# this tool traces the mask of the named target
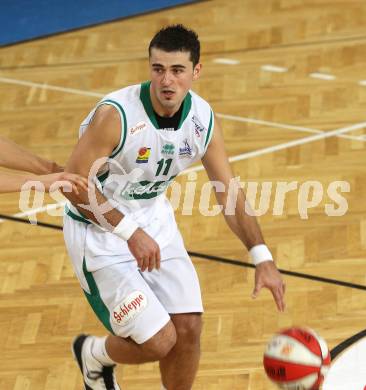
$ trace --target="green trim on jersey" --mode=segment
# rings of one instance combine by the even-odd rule
[[[99,107],[104,104],[111,105],[116,108],[120,115],[121,121],[121,135],[119,145],[115,148],[113,150],[110,156],[110,158],[112,158],[116,156],[122,149],[125,143],[127,135],[127,121],[125,112],[121,105],[118,102],[108,99],[99,103],[97,107]]]
[[[140,99],[144,107],[145,111],[149,118],[152,123],[156,129],[159,129],[159,127],[153,108],[151,101],[150,94],[150,86],[151,82],[148,81],[141,84],[140,97]]]
[[[78,214],[76,214],[72,211],[70,209],[66,204],[65,207],[65,214],[69,216],[73,219],[79,222],[83,222],[87,224],[91,224],[92,222],[86,217],[78,210],[77,209]],[[109,170],[99,176],[97,176],[97,178],[100,183],[100,184],[102,187],[103,188],[105,180],[106,180],[110,172]]]
[[[140,99],[144,107],[145,111],[149,118],[152,123],[156,129],[160,129],[156,118],[151,100],[150,93],[150,86],[152,82],[148,81],[141,84]],[[177,130],[180,129],[184,121],[187,117],[191,109],[192,103],[192,95],[188,92],[183,102],[183,106],[181,118]]]
[[[83,272],[87,282],[90,292],[90,294],[83,290],[86,297],[90,305],[97,316],[106,328],[109,331],[114,334],[110,321],[110,314],[108,309],[102,299],[100,295],[99,290],[95,281],[92,273],[87,270],[86,265],[85,256],[83,259]]]
[[[188,92],[183,102],[183,108],[180,121],[178,127],[178,129],[180,129],[184,121],[187,117],[191,109],[192,103],[192,97],[190,93]]]
[[[99,176],[97,178],[102,185],[104,182],[107,178],[109,174],[109,170]]]
[[[205,150],[206,150],[209,143],[212,137],[213,131],[212,132],[213,118],[213,113],[211,109],[211,112],[209,125],[205,142]]]
[[[66,215],[67,215],[73,219],[79,222],[82,222],[87,224],[91,224],[91,222],[83,216],[80,216],[72,212],[66,204],[65,206],[65,211]],[[79,213],[81,214],[80,211]]]

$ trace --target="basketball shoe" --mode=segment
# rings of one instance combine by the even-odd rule
[[[74,357],[78,364],[83,376],[85,390],[121,390],[116,380],[114,373],[114,369],[115,365],[111,366],[106,366],[99,362],[93,355],[91,351],[93,340],[93,336],[81,334],[74,339],[72,346],[72,350]]]

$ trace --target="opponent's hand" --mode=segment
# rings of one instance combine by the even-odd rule
[[[68,173],[64,172],[55,173],[46,175],[38,176],[38,180],[43,183],[44,187],[45,187],[46,191],[50,191],[51,187],[54,185],[57,187],[62,187],[67,190],[72,191],[79,195],[79,190],[81,189],[88,192],[88,180],[85,178],[77,174]]]
[[[139,267],[143,273],[147,268],[150,273],[154,268],[159,269],[161,259],[160,254],[160,250],[159,246],[156,241],[141,229],[139,227],[132,235],[128,241],[127,241],[129,249],[136,259]]]
[[[55,162],[52,161],[51,164],[51,169],[50,173],[57,173],[62,172],[64,171],[64,167],[61,166]]]
[[[275,263],[272,261],[267,261],[257,265],[255,273],[255,287],[252,296],[253,300],[258,296],[260,291],[263,287],[268,288],[271,292],[276,303],[278,310],[282,312],[285,310],[285,302],[284,298],[285,290],[285,284],[280,273],[276,267]]]

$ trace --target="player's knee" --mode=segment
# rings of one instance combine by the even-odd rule
[[[144,351],[150,356],[151,360],[156,361],[163,359],[170,351],[175,345],[177,340],[177,336],[174,325],[170,320],[160,331],[147,341],[142,344]]]
[[[182,315],[177,316],[174,320],[175,330],[176,328],[177,338],[178,342],[182,342],[186,346],[199,344],[202,328],[202,316],[199,314],[188,314]]]

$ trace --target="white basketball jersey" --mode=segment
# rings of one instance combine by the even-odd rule
[[[172,208],[165,195],[165,190],[178,174],[203,157],[212,136],[214,124],[214,115],[208,103],[192,91],[188,93],[183,102],[182,114],[178,129],[160,129],[156,119],[150,97],[150,81],[139,85],[131,86],[111,93],[104,97],[81,124],[79,134],[81,136],[92,119],[97,108],[104,104],[111,105],[119,112],[121,121],[121,135],[119,144],[113,151],[108,162],[98,174],[102,192],[109,200],[113,199],[112,204],[124,214],[130,214],[148,234],[156,240],[162,249],[174,236],[177,229]],[[87,228],[91,236],[87,246],[90,256],[101,256],[114,254],[123,255],[132,259],[126,243],[111,233],[100,230],[96,225],[92,224]],[[69,216],[80,221],[88,222],[74,207],[70,206]]]

